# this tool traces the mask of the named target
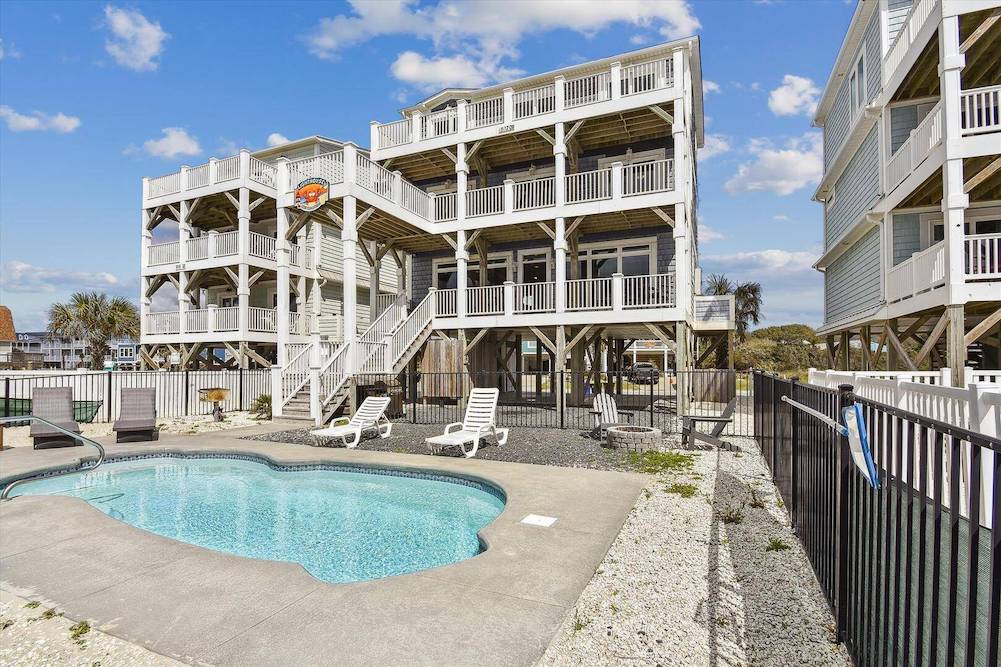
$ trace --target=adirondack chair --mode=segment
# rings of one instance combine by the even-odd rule
[[[498,388],[472,390],[469,397],[463,422],[447,424],[444,434],[426,439],[426,443],[433,454],[440,453],[445,447],[458,446],[467,458],[476,455],[480,441],[491,435],[496,439],[498,446],[505,445],[508,435],[508,428],[496,428],[495,417],[499,394]],[[467,450],[466,443],[471,443],[471,448]]]
[[[311,431],[311,435],[316,446],[324,446],[327,440],[339,438],[344,446],[348,448],[355,448],[360,441],[364,431],[375,429],[382,439],[391,436],[392,424],[384,414],[392,399],[388,397],[378,397],[370,396],[366,398],[351,418],[343,417],[335,420],[329,427]]]
[[[729,401],[722,413],[718,416],[694,415],[683,415],[682,446],[686,446],[690,442],[701,441],[717,447],[726,448],[730,446],[719,438],[727,425],[733,421],[733,415],[737,402],[736,397]],[[698,422],[706,422],[715,424],[712,431],[707,434],[697,430]]]
[[[599,439],[604,440],[608,427],[620,424],[625,424],[624,417],[630,424],[634,416],[633,412],[618,410],[614,398],[608,394],[603,392],[595,395],[591,413],[594,417],[594,427],[591,433]]]

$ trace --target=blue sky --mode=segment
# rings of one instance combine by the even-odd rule
[[[479,85],[614,54],[695,32],[701,36],[706,95],[707,147],[699,158],[703,273],[721,271],[738,280],[758,280],[763,284],[765,324],[804,322],[815,325],[822,319],[822,279],[810,266],[820,250],[822,209],[809,199],[821,172],[820,133],[809,121],[855,6],[849,1],[648,2],[643,0],[491,1],[276,2],[272,3],[137,2],[125,4],[4,1],[0,13],[0,301],[12,308],[18,330],[44,328],[47,307],[78,289],[97,289],[134,298],[138,292],[140,180],[236,152],[239,147],[262,148],[274,134],[290,138],[321,134],[367,145],[369,120],[394,120],[400,107],[446,85]]]

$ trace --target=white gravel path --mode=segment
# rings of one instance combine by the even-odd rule
[[[793,532],[774,486],[768,481],[767,468],[752,439],[731,438],[744,452],[695,451],[692,470],[653,475],[591,582],[587,586],[540,664],[549,665],[639,664],[644,665],[850,665],[844,646],[833,643],[833,619],[803,550]],[[698,490],[688,498],[667,490],[673,484],[692,484]],[[721,517],[734,509],[743,516],[739,523],[725,523]],[[782,550],[766,550],[773,537],[789,547]],[[764,507],[751,496],[751,486]]]

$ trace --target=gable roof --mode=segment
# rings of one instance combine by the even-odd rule
[[[16,337],[12,314],[10,309],[6,306],[0,305],[0,342],[14,342]]]

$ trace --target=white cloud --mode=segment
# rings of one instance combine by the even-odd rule
[[[773,216],[773,220],[781,222],[785,222],[790,221],[790,217],[788,215],[782,214],[778,214]]]
[[[280,133],[275,132],[270,134],[267,138],[267,146],[272,147],[287,143],[289,142],[289,139]]]
[[[731,146],[727,137],[720,134],[707,134],[705,137],[704,146],[698,149],[698,156],[699,160],[707,160],[730,151]]]
[[[672,39],[693,34],[701,27],[687,0],[618,0],[614,2],[595,2],[591,0],[564,0],[560,2],[521,0],[483,0],[465,3],[442,0],[432,4],[422,4],[415,0],[351,0],[352,13],[321,18],[318,27],[304,38],[310,52],[319,58],[334,59],[344,49],[380,36],[405,35],[430,40],[434,53],[427,56],[410,51],[399,54],[392,68],[393,73],[407,83],[426,89],[441,85],[470,86],[482,85],[520,74],[506,62],[518,58],[517,44],[525,37],[560,29],[569,30],[588,37],[613,24],[625,24]],[[427,66],[431,71],[423,73],[416,68]]]
[[[714,241],[725,239],[725,235],[706,224],[700,224],[698,227],[698,238],[701,243],[710,243]]]
[[[37,292],[48,293],[64,290],[72,290],[76,291],[88,289],[102,290],[117,288],[120,284],[119,279],[112,274],[104,272],[93,272],[73,271],[60,268],[45,268],[15,260],[3,263],[0,279],[4,290],[14,293],[30,293]]]
[[[105,43],[105,49],[119,65],[137,71],[148,71],[157,69],[158,64],[157,60],[164,48],[164,42],[171,36],[156,22],[152,22],[137,10],[123,9],[107,5],[104,10],[106,25],[112,36]]]
[[[170,127],[162,130],[164,136],[159,139],[151,139],[144,142],[143,146],[146,152],[153,156],[171,159],[185,155],[199,155],[202,150],[196,138],[188,134],[184,128]]]
[[[239,152],[240,148],[236,141],[223,137],[218,138],[220,142],[215,150],[215,154],[226,157],[235,155]]]
[[[6,122],[8,129],[15,132],[26,131],[51,131],[59,133],[70,133],[74,131],[80,126],[81,122],[79,118],[74,116],[69,116],[61,112],[52,115],[37,111],[31,112],[31,116],[19,113],[9,106],[3,105],[0,109],[0,118]]]
[[[5,45],[2,39],[0,39],[0,60],[7,59],[20,59],[22,55],[13,42],[6,43]]]
[[[711,255],[705,257],[705,261],[725,267],[738,268],[745,271],[758,271],[767,273],[788,272],[813,271],[812,266],[819,254],[808,250],[792,251],[777,249],[767,249],[765,250],[738,252],[729,254]]]
[[[703,88],[704,94],[717,93],[721,93],[721,88],[719,84],[711,80],[705,79],[703,82]]]
[[[820,132],[811,131],[797,138],[789,139],[782,147],[776,146],[766,139],[751,139],[748,149],[754,157],[754,161],[742,163],[736,172],[725,184],[725,190],[731,194],[742,192],[772,192],[780,196],[786,196],[808,185],[818,183],[822,173],[822,136]]]
[[[770,109],[778,116],[787,116],[801,114],[811,116],[816,112],[820,91],[811,79],[790,74],[785,74],[782,85],[770,92],[768,103]]]

